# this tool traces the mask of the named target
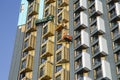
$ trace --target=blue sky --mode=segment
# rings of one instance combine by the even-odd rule
[[[20,4],[21,0],[1,0],[0,5],[0,80],[8,80],[9,71],[10,67],[11,60],[14,46],[14,44],[16,33],[18,18]]]

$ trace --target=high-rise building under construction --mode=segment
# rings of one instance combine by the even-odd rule
[[[18,23],[18,27],[16,35],[16,39],[14,49],[9,76],[9,80],[120,80],[120,0],[21,0],[21,4]]]

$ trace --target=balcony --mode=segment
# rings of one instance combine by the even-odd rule
[[[55,74],[55,78],[56,77],[60,76],[61,77],[60,80],[69,80],[69,72],[67,70],[63,69],[61,70]]]
[[[60,22],[67,23],[69,21],[69,17],[68,13],[69,13],[66,9],[62,9],[61,13],[60,11],[58,15],[57,13],[58,19],[58,23],[62,23]]]
[[[63,42],[67,41],[68,42],[72,41],[72,36],[69,35],[67,30],[64,29],[60,31],[57,31],[57,42]]]
[[[95,48],[93,54],[94,52],[94,56],[95,56],[99,55],[104,56],[108,55],[108,52],[107,41],[103,36],[99,36],[98,40],[99,38],[98,46],[99,47]]]
[[[55,0],[45,0],[45,4],[49,4],[55,2]]]
[[[67,47],[63,46],[61,48],[56,51],[56,59],[57,63],[65,63],[69,61],[69,51]]]
[[[54,27],[55,29],[54,23],[49,21],[48,23],[43,26],[43,33],[42,37],[49,37],[54,35]]]
[[[76,41],[75,50],[82,49],[80,48],[84,49],[89,47],[90,42],[89,41],[89,37],[88,33],[84,30],[81,30],[81,36],[79,36],[76,37],[75,38]],[[79,41],[78,39],[80,37]]]
[[[46,9],[45,7],[44,16],[44,17],[51,16],[49,15],[54,15],[55,11],[55,9],[53,5],[51,3]]]
[[[64,7],[68,5],[69,1],[70,0],[59,0],[58,3],[58,7]]]
[[[92,35],[96,33],[100,34],[100,35],[105,33],[105,23],[103,19],[99,16],[97,18],[96,25],[92,24],[91,27],[91,34],[92,32],[91,36]]]
[[[105,60],[102,60],[101,64],[102,62],[101,68],[102,69],[98,71],[96,75],[96,79],[94,80],[102,80],[103,79],[108,80],[112,80],[111,74],[110,63]]]
[[[74,30],[77,30],[77,29],[84,29],[84,28],[88,27],[88,15],[85,12],[80,12],[80,14],[79,17],[78,16],[75,16],[74,20],[75,19],[75,27]],[[78,18],[79,18],[79,19]]]
[[[26,32],[29,32],[36,31],[36,27],[35,22],[36,18],[34,17],[30,18],[27,22],[26,27]]]
[[[40,71],[40,73],[39,80],[50,80],[52,77],[52,73],[53,69],[52,71],[53,67],[53,66],[50,62],[46,61],[45,63],[41,64],[39,69]]]
[[[80,58],[76,60],[75,65],[76,66],[75,69],[75,73],[77,73],[81,71],[84,71],[82,72],[86,71],[85,72],[91,70],[91,63],[90,58],[90,54],[85,52],[82,52],[81,60]],[[79,61],[78,62],[78,60],[79,60]]]
[[[103,14],[103,3],[99,0],[95,0],[95,2],[90,8],[90,16],[94,15],[99,16],[102,14]]]
[[[50,40],[46,41],[45,43],[43,43],[41,47],[42,47],[42,48],[41,57],[40,55],[41,59],[43,57],[47,57],[53,55],[54,51],[54,43],[51,41]]]
[[[34,50],[35,48],[36,42],[35,44],[36,40],[36,39],[34,35],[30,35],[25,41],[24,43],[24,47],[23,51],[25,52],[26,51]]]
[[[27,55],[27,56],[23,58],[21,64],[21,68],[20,73],[28,72],[32,71],[33,65],[33,56],[31,55]]]
[[[39,7],[39,3],[38,3],[35,1],[31,3],[28,8],[28,16],[30,16],[38,14]]]
[[[74,12],[86,10],[84,9],[87,9],[87,0],[79,0],[74,3],[75,7],[74,8]]]
[[[120,20],[120,3],[115,3],[116,9],[115,7],[116,11],[116,19],[119,20]]]

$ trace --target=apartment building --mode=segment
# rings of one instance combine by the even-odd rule
[[[9,76],[8,80],[120,80],[120,0],[22,0],[21,3],[20,13],[18,23],[18,29],[16,35],[16,39],[15,44]]]

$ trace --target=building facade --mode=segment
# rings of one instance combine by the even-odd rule
[[[8,80],[120,80],[120,0],[22,0],[21,5],[18,23],[18,29],[16,34],[16,38],[13,56],[12,59],[11,67]]]

